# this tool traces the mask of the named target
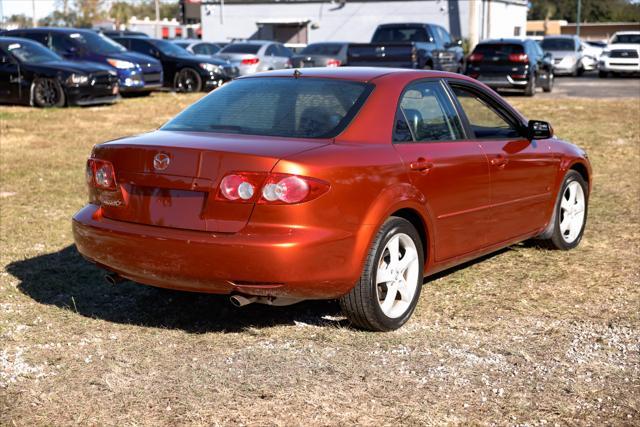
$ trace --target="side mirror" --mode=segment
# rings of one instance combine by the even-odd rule
[[[527,137],[529,140],[540,139],[547,139],[553,137],[553,130],[550,124],[547,122],[536,120],[529,120],[527,128]]]

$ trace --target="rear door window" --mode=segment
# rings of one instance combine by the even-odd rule
[[[424,81],[410,84],[403,93],[396,116],[394,135],[394,142],[412,142],[447,141],[463,139],[464,135],[462,125],[450,100],[442,85],[439,81]]]

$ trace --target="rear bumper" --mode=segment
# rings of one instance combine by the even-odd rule
[[[502,77],[488,77],[480,76],[476,79],[490,87],[495,88],[524,88],[528,82],[528,78],[522,79],[513,79],[510,75],[506,75]]]
[[[224,294],[239,293],[254,295],[285,296],[308,299],[336,298],[346,293],[352,288],[360,274],[359,262],[354,262],[357,252],[357,236],[343,230],[280,226],[248,226],[240,233],[218,233],[184,230],[122,222],[102,217],[100,207],[88,204],[74,216],[72,223],[75,242],[80,253],[91,262],[134,281],[155,286],[189,291]]]

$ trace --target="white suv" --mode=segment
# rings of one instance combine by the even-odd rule
[[[628,31],[615,33],[610,40],[599,59],[598,68],[600,77],[606,77],[611,73],[636,73],[640,72],[640,32]]]

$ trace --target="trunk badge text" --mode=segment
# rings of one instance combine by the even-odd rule
[[[159,153],[155,155],[153,162],[154,169],[159,170],[166,170],[170,163],[170,156],[164,153]]]

